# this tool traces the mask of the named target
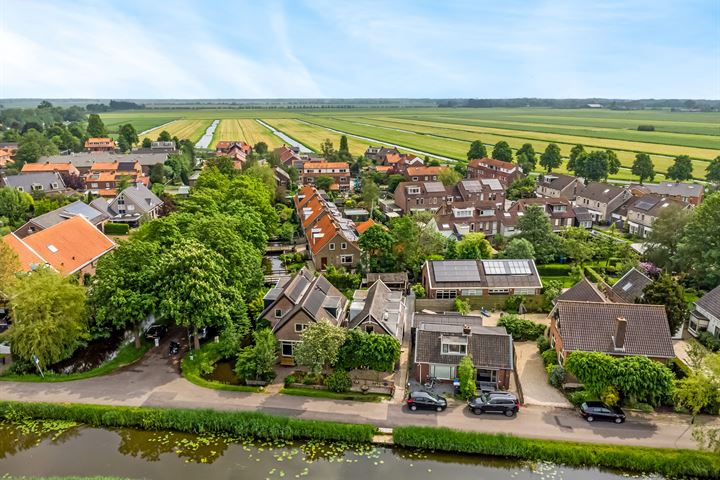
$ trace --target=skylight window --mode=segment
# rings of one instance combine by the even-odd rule
[[[49,244],[47,248],[53,253],[57,253],[59,251],[58,248],[51,244]]]
[[[633,284],[631,282],[627,282],[622,288],[623,291],[627,291],[631,288]]]

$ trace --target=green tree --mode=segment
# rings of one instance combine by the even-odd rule
[[[696,281],[702,286],[709,289],[720,284],[720,191],[706,197],[704,202],[695,208],[694,216],[688,223],[685,229],[685,234],[678,248],[678,255],[689,268]]]
[[[612,379],[614,384],[622,393],[625,398],[655,406],[658,406],[671,398],[674,384],[674,376],[671,370],[661,363],[652,360],[644,356],[626,356],[615,360],[615,366]]]
[[[549,218],[541,207],[536,205],[530,205],[525,211],[523,216],[519,218],[517,227],[520,232],[517,238],[523,238],[529,241],[535,247],[535,259],[540,263],[549,263],[555,258],[557,251],[557,247],[558,241],[557,236],[553,233]]]
[[[115,330],[135,329],[135,344],[139,349],[141,340],[140,328],[148,316],[155,312],[158,301],[158,293],[155,289],[156,270],[161,249],[159,244],[132,239],[120,243],[117,249],[101,258],[98,263],[96,273],[89,291],[88,303],[90,311],[94,313],[96,334],[103,332],[108,335]]]
[[[544,300],[543,311],[550,311],[553,305],[553,303],[562,292],[563,288],[563,282],[558,280],[552,280],[543,282],[543,296]]]
[[[152,140],[148,137],[144,137],[146,138],[143,138],[141,146],[143,147],[141,148],[151,148],[152,146]]]
[[[563,253],[568,257],[573,259],[577,265],[582,266],[585,262],[590,260],[596,253],[595,240],[586,229],[578,227],[569,227],[564,230],[561,245]]]
[[[315,180],[315,185],[319,190],[323,190],[330,193],[330,189],[334,182],[333,178],[328,176],[318,176]]]
[[[590,393],[598,397],[607,387],[612,385],[616,372],[616,366],[614,358],[604,353],[596,352],[591,352],[573,351],[568,356],[563,367],[579,380]]]
[[[521,147],[516,153],[516,161],[518,165],[522,168],[524,173],[528,174],[534,170],[536,166],[537,162],[537,156],[532,144],[528,143],[524,143]]]
[[[42,368],[53,364],[70,357],[79,346],[88,339],[85,311],[85,288],[69,278],[65,279],[50,268],[38,268],[32,274],[20,277],[12,288],[10,304],[13,315],[13,325],[3,336],[9,340],[13,355],[29,361],[36,355]]]
[[[313,375],[319,374],[323,368],[333,366],[338,360],[340,348],[345,343],[346,329],[331,324],[324,320],[322,320],[311,324],[302,331],[301,338],[301,343],[297,344],[294,350],[294,358],[297,364],[308,367]]]
[[[559,168],[562,164],[562,157],[560,149],[558,145],[554,143],[550,143],[546,148],[540,158],[540,165],[544,167],[548,173],[552,172],[552,168]]]
[[[349,154],[349,149],[347,136],[343,134],[340,138],[340,140],[338,152],[340,153],[344,153]]]
[[[460,173],[453,169],[447,168],[441,170],[438,174],[438,179],[447,187],[454,186],[462,180]]]
[[[320,147],[320,151],[323,157],[328,161],[334,161],[336,158],[336,153],[332,141],[327,137],[323,142]]]
[[[596,182],[605,179],[609,174],[609,159],[606,151],[592,151],[592,152],[583,157],[581,161],[576,162],[576,175],[582,176],[588,181],[594,181]]]
[[[708,164],[706,168],[707,175],[706,176],[707,181],[715,184],[720,186],[720,154]]]
[[[720,402],[720,385],[713,382],[706,374],[701,371],[696,371],[687,377],[678,381],[673,395],[676,406],[679,406],[688,410],[694,419],[699,413],[713,403]]]
[[[475,376],[476,370],[470,355],[467,355],[462,358],[458,366],[458,378],[460,383],[459,392],[459,397],[464,400],[468,400],[476,395],[476,390]]]
[[[260,155],[265,155],[268,151],[268,146],[265,142],[261,141],[257,143],[256,143],[253,148],[254,152]]]
[[[132,147],[131,146],[127,141],[125,137],[119,137],[118,142],[118,148],[121,152],[126,153],[130,151]]]
[[[480,140],[476,140],[471,143],[470,149],[467,154],[467,159],[469,160],[485,158],[487,157],[487,151],[485,146]]]
[[[35,163],[43,156],[57,155],[59,152],[57,145],[52,141],[41,133],[34,129],[29,129],[18,142],[18,149],[14,157],[16,167],[20,168],[24,163]]]
[[[392,271],[395,267],[396,257],[393,251],[393,247],[395,240],[393,236],[383,226],[377,225],[373,225],[360,235],[358,243],[363,255],[363,261],[368,272],[383,272]]]
[[[388,177],[387,184],[389,193],[394,193],[394,192],[399,184],[405,180],[405,176],[398,174],[393,174],[389,176]]]
[[[682,259],[677,255],[679,246],[684,237],[686,226],[690,221],[694,214],[693,210],[689,209],[684,209],[675,204],[671,204],[667,208],[661,209],[656,219],[653,223],[652,230],[648,236],[646,244],[647,248],[645,254],[645,258],[654,264],[662,268],[669,269],[674,269],[682,267]]]
[[[568,156],[567,170],[574,173],[578,175],[577,171],[582,164],[583,159],[587,155],[583,145],[577,144],[571,149],[569,157]]]
[[[469,301],[465,299],[459,297],[454,300],[454,307],[455,311],[456,311],[462,315],[466,315],[470,313],[471,307]]]
[[[512,156],[513,158],[512,150],[509,145],[506,141],[500,141],[496,143],[493,149],[492,156],[494,159],[508,162],[512,162]]]
[[[378,205],[378,200],[380,192],[378,185],[369,177],[365,177],[362,181],[361,188],[361,193],[363,201],[366,207],[371,211]]]
[[[16,273],[20,271],[21,269],[18,257],[16,253],[8,244],[3,241],[0,241],[0,299],[6,299],[8,298],[13,285],[16,279]]]
[[[536,186],[534,178],[530,176],[515,179],[507,190],[507,198],[510,200],[517,200],[523,198],[535,198],[535,188]]]
[[[420,298],[425,298],[426,294],[425,288],[420,284],[416,284],[412,285],[411,290],[415,296],[417,298],[422,299]]]
[[[501,253],[501,258],[514,259],[535,259],[535,250],[531,242],[524,238],[513,238],[508,243],[505,249]]]
[[[693,170],[692,161],[690,157],[686,155],[681,155],[676,157],[673,164],[668,169],[666,177],[676,181],[692,180],[692,172]]]
[[[608,165],[608,175],[614,175],[618,173],[622,164],[614,151],[609,149],[605,151],[607,159]],[[607,180],[607,174],[605,178]]]
[[[642,185],[645,179],[654,180],[655,174],[654,165],[649,155],[645,153],[637,153],[631,169],[632,174],[639,176],[640,184]]]
[[[11,226],[18,226],[26,221],[29,217],[34,205],[33,199],[28,193],[22,192],[11,187],[2,187],[0,190],[0,218],[5,218],[10,222]]]
[[[165,142],[172,141],[172,137],[169,132],[168,132],[164,130],[162,131],[161,131],[157,139],[157,141],[161,142]]]
[[[684,288],[670,275],[665,273],[648,285],[643,289],[643,295],[640,303],[655,305],[664,305],[668,321],[671,334],[675,334],[678,330],[689,318],[689,314]]]
[[[108,136],[107,130],[102,120],[98,114],[90,114],[88,117],[88,125],[86,131],[88,137],[93,138],[103,138]]]
[[[130,150],[132,146],[139,142],[138,134],[132,124],[124,124],[119,127],[119,139],[124,140],[124,143],[129,147],[127,150],[123,150],[124,152]]]
[[[430,257],[440,255],[445,251],[446,239],[426,224],[428,219],[423,219],[421,215],[415,214],[393,219],[389,222],[390,231],[394,238],[393,253],[397,256],[394,271],[407,271],[414,275],[419,272],[423,263]]]
[[[339,351],[336,367],[348,370],[359,368],[367,368],[379,372],[392,372],[400,356],[400,344],[393,336],[389,335],[370,333],[365,333],[356,327],[347,331],[345,340]]]
[[[478,232],[466,234],[463,239],[457,242],[456,249],[457,259],[486,259],[491,257],[492,253],[492,248],[489,242],[485,238],[485,234]]]
[[[275,376],[274,368],[277,361],[277,341],[271,329],[265,328],[253,332],[254,345],[246,347],[238,354],[235,368],[235,372],[242,380],[254,380],[269,381]]]

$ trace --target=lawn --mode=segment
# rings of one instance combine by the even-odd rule
[[[214,148],[217,142],[223,140],[242,140],[253,146],[259,142],[264,142],[268,145],[269,149],[273,149],[282,145],[283,141],[269,130],[254,119],[222,119],[214,134],[213,140],[210,145],[210,148]]]
[[[213,120],[205,120],[195,119],[193,120],[176,120],[164,126],[151,130],[144,135],[140,136],[141,141],[146,137],[152,140],[156,140],[159,135],[162,131],[166,131],[173,137],[177,136],[180,139],[188,139],[193,142],[197,142],[205,132]]]
[[[391,398],[387,395],[375,394],[365,394],[357,392],[353,392],[337,393],[326,390],[320,390],[308,388],[282,388],[280,393],[288,395],[322,398],[327,398],[337,400],[343,400],[369,402],[379,402]]]
[[[539,274],[543,282],[553,281],[560,281],[565,289],[573,286],[575,282],[573,280],[570,276],[572,265],[555,263],[556,264],[550,264],[538,265],[537,268]]]

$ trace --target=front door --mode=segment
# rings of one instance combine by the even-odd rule
[[[328,262],[326,261],[328,260],[327,257],[321,257],[321,269],[323,269],[323,271],[326,267]]]

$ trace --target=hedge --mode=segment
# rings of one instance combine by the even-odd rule
[[[127,235],[129,232],[129,224],[107,222],[104,227],[104,233],[108,235]]]
[[[680,449],[669,449],[638,447],[629,448],[625,445],[592,444],[547,440],[526,439],[504,434],[495,434],[467,432],[435,427],[396,427],[393,433],[394,443],[399,446],[453,452],[498,456],[537,461],[546,461],[576,467],[596,467],[617,469],[628,472],[658,473],[668,477],[718,478],[720,474],[720,456],[714,453]]]
[[[96,427],[138,428],[148,430],[171,430],[195,434],[210,433],[227,433],[239,436],[250,436],[261,439],[313,439],[333,441],[360,442],[370,442],[377,430],[375,426],[364,424],[349,424],[276,416],[255,412],[233,412],[193,409],[171,409],[71,404],[32,403],[1,401],[0,406],[0,419],[28,418],[33,419],[68,420]]]
[[[512,335],[513,341],[519,342],[524,341],[536,341],[539,337],[543,336],[546,328],[545,325],[521,318],[513,314],[505,314],[497,321],[497,326],[505,327],[508,333]]]

